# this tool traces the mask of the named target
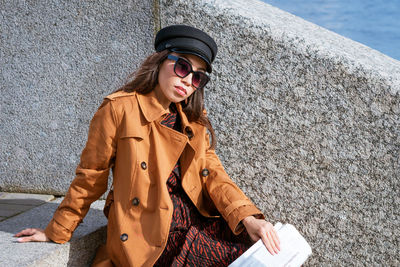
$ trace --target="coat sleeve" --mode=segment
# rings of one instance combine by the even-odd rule
[[[259,218],[264,218],[264,216],[260,210],[255,206],[229,177],[225,171],[214,149],[209,148],[206,152],[206,165],[209,172],[209,177],[207,178],[206,185],[209,195],[218,210],[226,221],[227,221],[230,228],[235,234],[239,234],[244,228],[241,221],[248,216],[253,215],[257,216]],[[209,143],[209,138],[206,134],[206,142]]]
[[[79,165],[76,170],[76,175],[70,186],[66,196],[57,209],[52,219],[45,230],[46,236],[53,241],[59,243],[65,243],[70,239],[75,229],[86,215],[90,207],[91,203],[98,199],[107,189],[109,171],[114,159],[116,148],[117,121],[115,111],[112,104],[113,101],[106,99],[99,108],[92,119],[90,124],[87,143],[82,153]]]

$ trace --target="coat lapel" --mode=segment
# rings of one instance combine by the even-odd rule
[[[178,113],[180,114],[182,122],[182,127],[183,133],[188,137],[188,142],[181,156],[181,163],[182,181],[185,181],[186,174],[190,165],[193,167],[192,162],[198,152],[197,149],[200,147],[199,144],[202,140],[201,141],[202,136],[200,127],[203,127],[196,123],[190,123],[182,109],[182,107],[180,103],[177,104]],[[189,191],[195,188],[187,188]]]
[[[161,124],[162,119],[167,112],[158,101],[155,95],[154,91],[153,91],[145,95],[137,94],[137,97],[140,108],[144,118],[151,126],[148,131],[144,130],[138,134],[138,137],[143,137],[140,135],[148,134],[151,141],[149,142],[156,145],[150,148],[149,155],[152,161],[157,166],[153,166],[154,170],[151,170],[159,172],[161,178],[161,182],[164,183],[173,169],[177,161],[180,159],[181,165],[181,171],[182,179],[184,179],[189,167],[194,159],[197,152],[196,149],[201,141],[201,126],[196,123],[190,123],[182,109],[181,103],[176,103],[176,106],[181,119],[182,127],[182,134]]]

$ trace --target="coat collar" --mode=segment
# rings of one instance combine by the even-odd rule
[[[145,118],[148,122],[151,122],[157,119],[167,112],[159,102],[157,98],[156,97],[154,90],[153,90],[149,93],[144,95],[139,93],[136,94],[139,105],[142,112]]]
[[[176,103],[177,110],[181,118],[181,120],[183,128],[187,127],[188,125],[190,128],[189,124],[190,124],[185,113],[183,112],[183,108],[181,104],[182,103]]]
[[[138,93],[136,94],[139,105],[143,115],[147,122],[152,122],[158,119],[165,114],[168,113],[168,110],[164,109],[162,105],[161,105],[156,97],[154,90],[147,94],[142,94]],[[193,138],[198,132],[197,126],[201,126],[196,123],[189,122],[187,117],[183,110],[181,103],[176,103],[177,110],[181,118],[182,126],[182,130],[185,135],[187,135],[189,139],[190,144]]]

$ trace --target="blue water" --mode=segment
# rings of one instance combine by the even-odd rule
[[[267,3],[335,32],[356,41],[366,45],[400,61],[400,0],[261,0]]]

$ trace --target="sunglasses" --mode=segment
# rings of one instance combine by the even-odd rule
[[[183,78],[187,76],[191,73],[193,73],[192,78],[192,84],[196,89],[200,89],[204,87],[207,83],[209,81],[209,77],[203,72],[199,71],[193,71],[191,63],[184,59],[173,55],[168,55],[167,58],[171,60],[175,61],[174,68],[174,72],[178,77]]]

